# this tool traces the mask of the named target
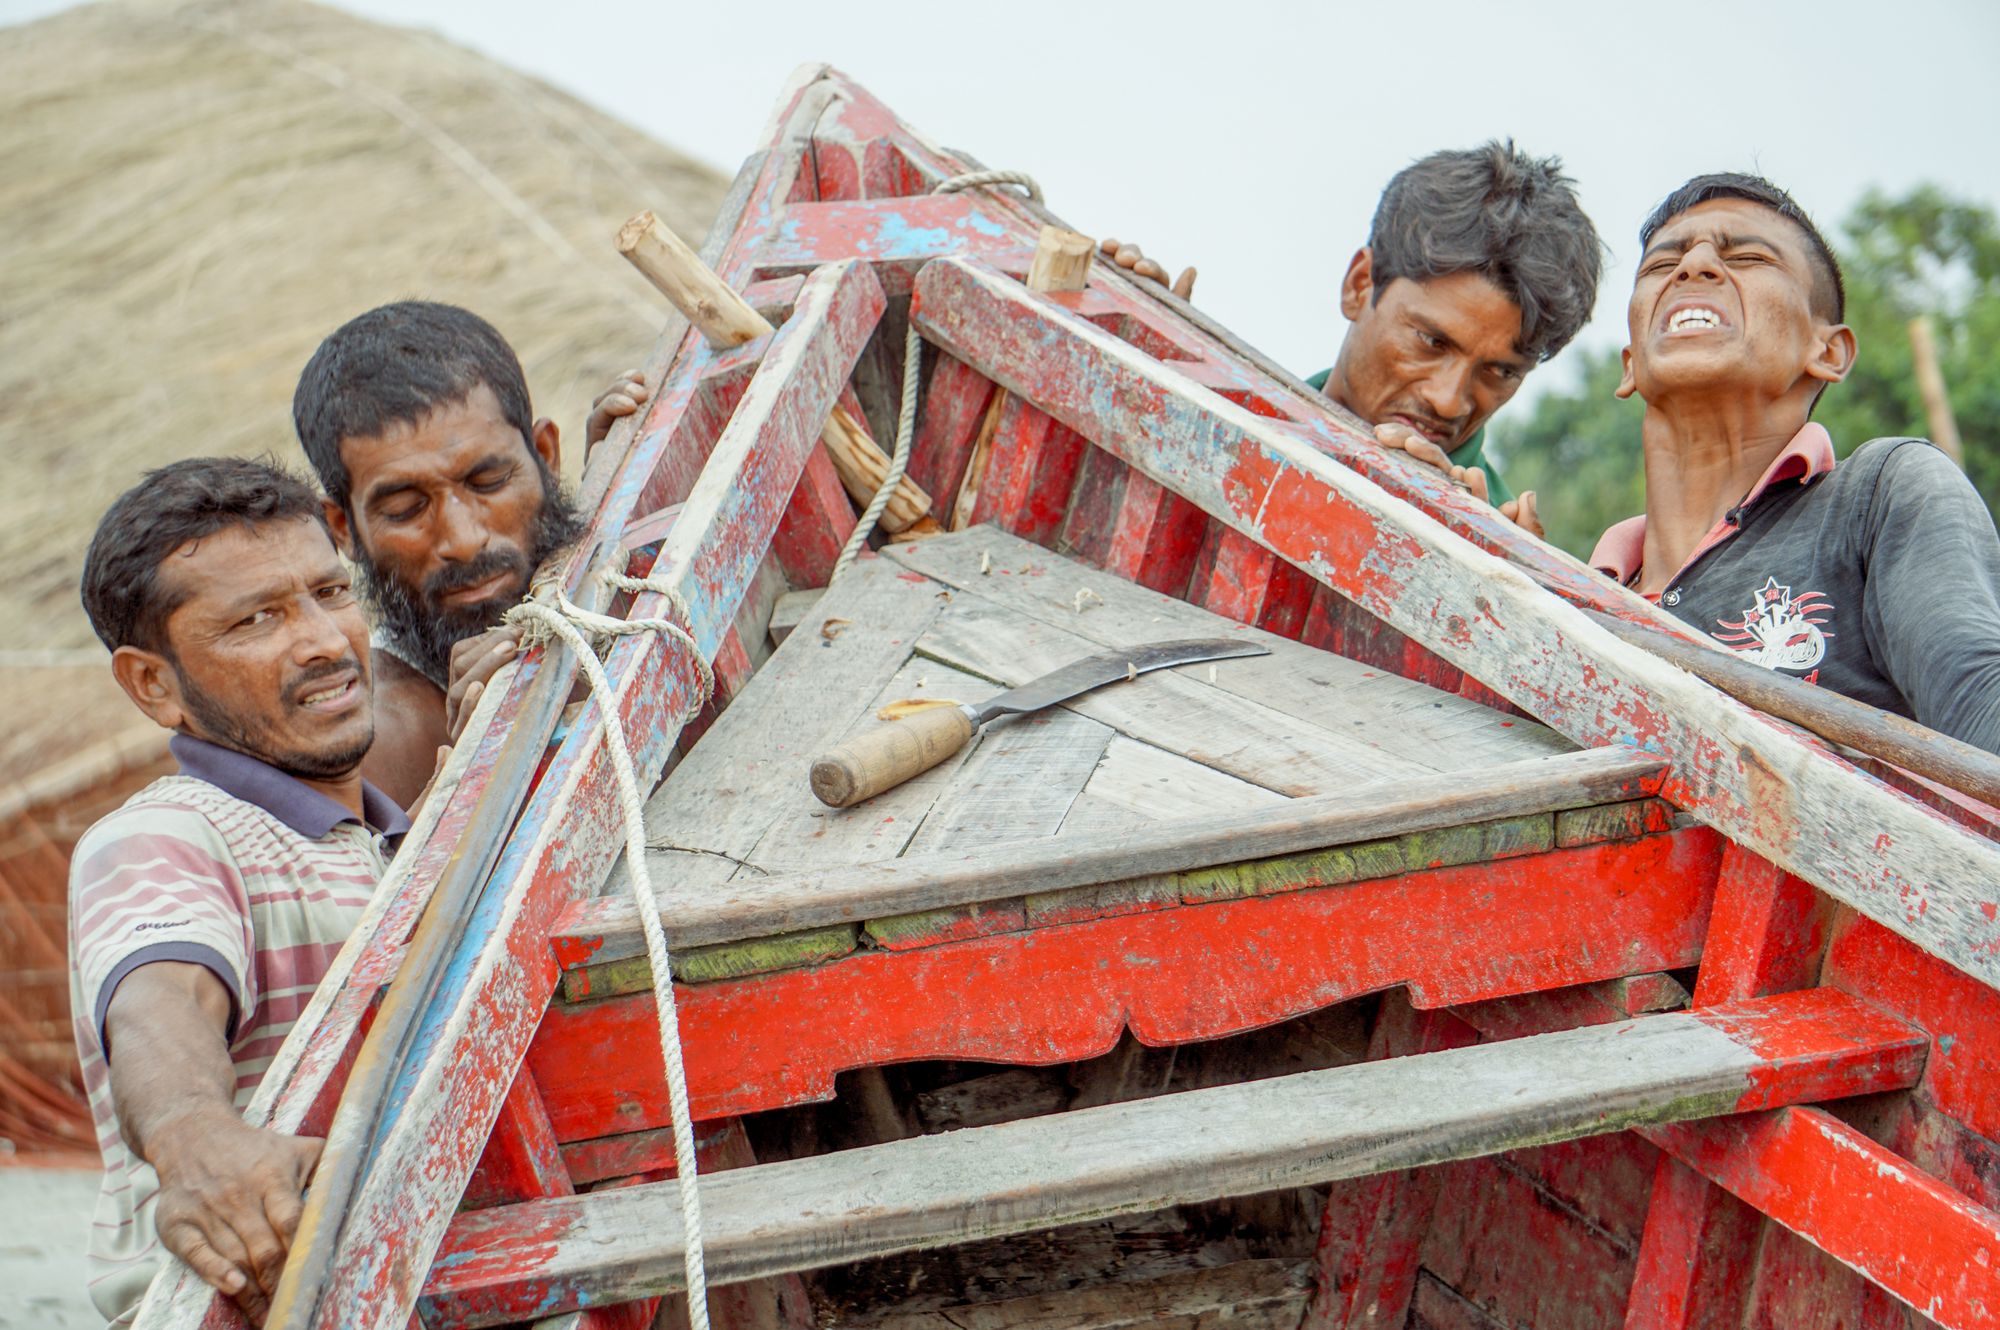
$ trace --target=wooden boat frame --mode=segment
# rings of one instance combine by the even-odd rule
[[[321,1325],[642,1325],[679,1277],[670,1182],[575,1194],[593,1180],[658,1178],[672,1168],[645,993],[550,1008],[560,985],[583,997],[634,949],[631,906],[599,897],[623,846],[602,727],[619,724],[649,785],[751,678],[769,603],[756,589],[768,560],[797,588],[825,585],[855,510],[818,439],[830,412],[891,420],[903,319],[928,347],[912,479],[946,507],[983,435],[988,450],[971,518],[1217,614],[1537,718],[1585,750],[1536,772],[1302,801],[1272,821],[1258,889],[1175,893],[1157,909],[1057,912],[1016,931],[939,933],[870,962],[680,984],[690,1090],[713,1168],[746,1165],[739,1115],[828,1095],[836,1072],[924,1056],[1048,1062],[1099,1055],[1127,1026],[1154,1043],[1207,1039],[1363,993],[1407,986],[1409,1005],[1385,1013],[1365,1064],[1326,1092],[1486,1064],[1545,1084],[1549,1068],[1611,1039],[1682,1040],[1671,1077],[1642,1076],[1502,1121],[1455,1119],[1424,1149],[1364,1151],[1332,1122],[1302,1148],[1190,1183],[1167,1166],[1108,1205],[1132,1208],[1304,1181],[1333,1182],[1308,1325],[1403,1325],[1438,1162],[1626,1127],[1664,1151],[1633,1269],[1627,1327],[1722,1325],[1758,1261],[1756,1231],[1724,1233],[1742,1202],[1863,1277],[1871,1317],[1894,1298],[1946,1326],[1992,1325],[2000,1314],[2000,1093],[2000,860],[1991,808],[1842,753],[1730,698],[1604,628],[1593,613],[1685,640],[1683,627],[1352,428],[1328,403],[1187,305],[1098,262],[1084,291],[1044,294],[1022,284],[1048,212],[1006,188],[931,193],[978,163],[930,144],[839,73],[803,70],[728,197],[703,257],[779,327],[744,346],[718,350],[676,321],[653,357],[654,403],[591,458],[582,491],[592,535],[559,570],[569,596],[633,617],[681,615],[718,683],[702,715],[698,662],[654,634],[621,639],[605,656],[618,713],[562,716],[578,667],[560,648],[532,653],[482,704],[383,888],[263,1082],[248,1116],[282,1130],[328,1135],[326,1170],[351,1165],[352,1187],[307,1223],[329,1229]],[[724,900],[668,891],[666,925],[677,949],[1115,882],[1248,856],[1178,838],[1178,858],[1141,860],[1135,845],[1064,846],[1029,877],[903,860]],[[1329,896],[1322,848],[1515,819],[1548,828],[1526,851],[1596,885],[1589,906],[1552,917],[1521,896],[1470,925],[1369,931],[1363,887],[1421,900],[1509,870],[1490,842],[1464,862],[1416,862]],[[813,1182],[796,1160],[708,1178],[715,1271],[725,1282],[1075,1218],[1076,1203],[1001,1210],[987,1191],[905,1197],[901,1220],[835,1250],[810,1234],[737,1240],[725,1216]],[[1168,1000],[1174,969],[1079,981],[1054,951],[1197,956],[1200,938],[1289,913],[1302,983],[1246,985],[1223,1012]],[[969,995],[942,1021],[902,1000],[951,968],[1015,965],[1007,1011]],[[183,1269],[155,1284],[141,1326],[228,1325],[235,1313]],[[1691,1012],[1634,1018],[1660,971],[1699,965]],[[1817,1102],[1898,1091],[1874,1137]],[[604,569],[652,574],[677,594],[606,595]],[[871,1016],[820,1038],[807,1017],[832,1002]]]

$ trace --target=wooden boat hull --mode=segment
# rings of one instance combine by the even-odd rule
[[[652,365],[663,385],[639,426],[614,434],[585,477],[594,536],[560,572],[579,597],[603,566],[654,574],[679,600],[642,592],[624,612],[682,617],[719,684],[701,715],[697,665],[659,637],[624,638],[606,657],[622,724],[649,784],[680,756],[660,798],[751,781],[761,751],[797,763],[776,715],[803,733],[830,704],[801,665],[791,711],[767,709],[790,662],[886,642],[870,688],[908,687],[914,642],[984,601],[975,532],[892,547],[833,590],[772,657],[766,631],[780,592],[824,586],[855,510],[816,439],[836,403],[890,436],[905,320],[928,344],[912,478],[947,512],[975,471],[970,516],[1004,564],[1074,581],[1074,631],[1046,606],[1004,605],[1045,649],[1110,629],[1111,610],[1218,616],[1326,661],[1358,699],[1363,670],[1486,728],[1549,736],[1533,776],[1440,762],[1375,783],[1308,744],[1282,780],[1263,749],[1226,774],[1330,819],[1288,848],[1219,859],[1179,833],[1077,841],[1087,862],[956,874],[855,822],[845,865],[740,889],[691,869],[665,879],[692,1099],[709,1167],[710,1253],[730,1324],[813,1323],[798,1270],[1281,1188],[1310,1211],[1314,1251],[1160,1274],[1159,1305],[1200,1324],[1640,1326],[1994,1324],[2000,1117],[2000,870],[1989,809],[1905,781],[1899,788],[1603,631],[1582,608],[1674,633],[1673,624],[1421,469],[1379,451],[1310,391],[1191,309],[1098,265],[1085,291],[1044,296],[1022,285],[1045,212],[1003,190],[930,193],[974,164],[930,145],[855,84],[824,68],[802,76],[732,192],[707,257],[779,330],[732,350],[671,329]],[[645,965],[606,886],[623,842],[595,703],[557,730],[576,662],[537,653],[484,703],[435,803],[251,1108],[281,1129],[322,1132],[346,1202],[308,1222],[327,1261],[320,1324],[465,1326],[570,1314],[572,1325],[640,1325],[679,1280],[669,1141]],[[1148,1054],[1281,1031],[1223,1078],[1242,1082],[1302,1023],[1340,1019],[1349,1033],[1278,1090],[1218,1084],[1135,1105],[1123,1088]],[[909,1140],[911,1101],[1008,1072],[964,1063],[1126,1068],[1012,1080],[1026,1104],[1078,1110]],[[830,1095],[872,1131],[854,1149],[769,1164],[752,1157]],[[1252,735],[1331,725],[1240,696],[1221,678],[1161,685]],[[183,1271],[157,1286],[141,1325],[226,1324],[232,1316]],[[1375,1148],[1350,1133],[1369,1104],[1400,1115],[1422,1148]],[[1027,1199],[953,1155],[1051,1171]],[[1019,664],[1009,649],[947,667],[991,686]],[[842,1167],[909,1183],[887,1200],[843,1190]],[[1114,1317],[1059,1308],[1001,1297],[993,1317]],[[1117,857],[1166,845],[1194,859],[1138,871]],[[846,594],[877,596],[860,628],[831,623]],[[693,843],[664,853],[752,860],[757,849]],[[1650,1069],[1616,1071],[1631,1040],[1659,1046]],[[1109,721],[1067,711],[1129,740],[1158,716]],[[1112,1183],[1068,1156],[1103,1149]],[[1362,1107],[1306,1123],[1320,1097]]]

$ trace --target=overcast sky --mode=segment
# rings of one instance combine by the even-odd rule
[[[1198,300],[1244,336],[1303,373],[1328,363],[1343,329],[1332,295],[1387,177],[1425,151],[1511,135],[1530,152],[1561,155],[1610,248],[1607,281],[1585,343],[1619,346],[1638,221],[1659,197],[1690,175],[1716,169],[1756,169],[1784,186],[1830,227],[1871,183],[1898,190],[1923,180],[2000,207],[2000,6],[1994,0],[1647,4],[1532,3],[1315,4],[1252,0],[1126,4],[1022,0],[992,5],[824,0],[616,3],[611,0],[342,0],[342,7],[384,21],[425,26],[550,81],[730,173],[755,145],[787,72],[808,59],[837,63],[934,139],[1039,177],[1053,209],[1083,231],[1137,239],[1171,266],[1199,265]],[[38,0],[0,0],[0,20],[63,7]],[[1564,377],[1561,360],[1535,379],[1551,383]]]

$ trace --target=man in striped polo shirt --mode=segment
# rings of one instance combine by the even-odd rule
[[[326,528],[318,496],[302,482],[259,462],[197,458],[158,470],[117,500],[101,522],[86,560],[81,597],[120,684],[140,710],[169,730],[180,773],[153,783],[88,831],[72,858],[70,889],[71,996],[76,1042],[106,1170],[89,1244],[92,1300],[113,1323],[128,1323],[167,1249],[259,1320],[279,1276],[320,1142],[250,1127],[239,1113],[368,902],[409,819],[357,773],[374,735],[367,624]]]

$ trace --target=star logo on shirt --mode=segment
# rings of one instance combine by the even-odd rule
[[[1769,669],[1801,672],[1812,671],[1826,656],[1828,638],[1834,634],[1824,628],[1834,609],[1821,593],[1811,591],[1795,595],[1791,586],[1779,584],[1773,576],[1752,594],[1752,603],[1740,620],[1717,620],[1719,627],[1729,631],[1712,633],[1716,639],[1752,661]]]

